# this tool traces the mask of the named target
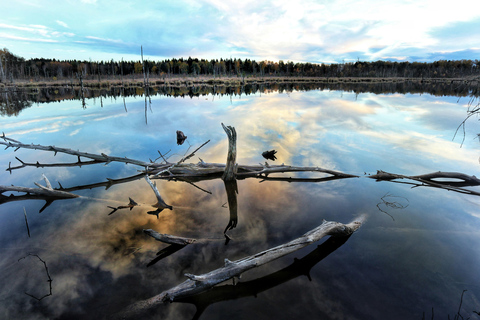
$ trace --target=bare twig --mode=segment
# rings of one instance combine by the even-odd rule
[[[168,209],[172,210],[172,206],[169,205],[165,203],[165,202],[161,196],[157,188],[156,189],[156,184],[151,181],[148,176],[149,175],[145,175],[145,178],[146,180],[149,184],[154,192],[157,199],[157,203],[154,205],[152,206],[161,209]]]
[[[209,140],[208,140],[199,147],[193,151],[193,152],[179,160],[177,163],[173,164],[166,168],[154,174],[154,177],[156,177],[164,173],[169,172],[171,174],[170,170],[178,166],[190,158],[194,156],[197,151],[211,141]]]
[[[30,232],[28,223],[26,211],[24,206],[23,208],[24,210],[24,214],[26,225],[28,236],[30,239]]]
[[[407,198],[399,196],[394,196],[387,192],[382,198],[381,197],[382,202],[380,202],[376,205],[379,210],[380,211],[386,214],[391,217],[393,221],[395,221],[394,217],[392,215],[385,211],[380,208],[380,205],[383,204],[387,207],[394,209],[402,209],[407,208],[409,204],[404,205],[400,203],[395,201],[391,202],[386,200],[386,198],[400,198],[405,200],[409,202]]]
[[[46,273],[48,279],[47,282],[49,282],[49,293],[39,298],[33,295],[26,292],[24,293],[27,295],[39,301],[40,301],[45,298],[52,295],[52,281],[53,281],[50,276],[46,262],[39,257],[39,256],[35,254],[29,253],[28,255],[17,260],[19,261],[29,256],[34,256],[38,258],[44,265]]]

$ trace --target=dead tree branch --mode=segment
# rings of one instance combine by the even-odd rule
[[[52,146],[47,146],[31,144],[24,144],[10,138],[6,138],[4,134],[1,138],[6,141],[0,141],[0,144],[6,145],[6,149],[11,148],[15,148],[15,151],[21,148],[48,151],[54,152],[54,156],[58,153],[70,154],[75,156],[82,157],[94,160],[101,162],[105,162],[107,164],[111,162],[119,162],[128,164],[129,163],[148,168],[159,164],[132,159],[119,157],[109,156],[103,153],[99,154],[101,155],[77,151],[71,149]]]
[[[148,182],[155,194],[157,199],[157,203],[153,205],[152,206],[156,208],[158,210],[146,212],[149,214],[156,215],[158,220],[159,216],[159,213],[166,209],[172,210],[174,208],[173,207],[165,203],[158,190],[156,187],[156,184],[151,181],[148,177],[148,175],[145,175],[145,178],[147,182]]]
[[[348,236],[359,229],[364,219],[363,217],[356,221],[348,224],[324,221],[321,225],[298,238],[287,243],[235,261],[225,260],[225,266],[214,270],[208,273],[200,275],[184,274],[189,279],[184,282],[151,298],[132,304],[120,313],[113,317],[121,319],[134,318],[147,311],[151,310],[165,302],[172,301],[203,292],[224,281],[234,277],[238,277],[243,273],[249,270],[277,259],[309,245],[317,241],[326,236]]]
[[[89,161],[81,161],[79,156],[77,162],[69,163],[59,163],[51,164],[39,163],[38,161],[35,163],[28,163],[21,160],[17,157],[14,157],[22,164],[20,165],[15,167],[11,167],[11,163],[9,163],[9,167],[5,170],[11,173],[12,173],[13,170],[20,169],[28,166],[40,168],[49,167],[83,167],[81,166],[96,164],[101,163],[105,163],[106,161],[95,160]]]
[[[231,181],[236,179],[237,168],[236,159],[236,131],[234,127],[230,126],[225,126],[222,122],[222,126],[227,135],[228,139],[228,151],[226,164],[224,174],[223,172],[222,180],[227,181]]]

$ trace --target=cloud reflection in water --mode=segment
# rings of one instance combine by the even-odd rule
[[[161,212],[158,217],[147,214],[156,200],[152,190],[143,179],[109,188],[79,191],[86,199],[56,202],[38,216],[39,201],[2,204],[2,222],[9,225],[0,236],[3,242],[0,281],[4,289],[0,295],[0,309],[7,318],[85,318],[112,313],[129,303],[149,297],[183,281],[185,272],[200,274],[222,266],[224,258],[234,260],[291,240],[318,225],[324,219],[348,222],[358,213],[369,213],[369,220],[347,243],[312,269],[312,283],[301,277],[250,298],[213,305],[205,311],[205,319],[223,318],[235,314],[239,318],[261,317],[267,307],[274,311],[266,316],[291,317],[324,314],[327,318],[384,319],[421,318],[421,312],[434,308],[437,316],[456,313],[458,297],[463,289],[469,289],[464,302],[471,310],[480,295],[475,266],[480,265],[480,239],[476,234],[479,224],[477,199],[437,189],[421,188],[358,178],[318,183],[285,183],[250,179],[238,181],[238,226],[229,232],[233,240],[225,247],[223,232],[229,220],[229,209],[221,206],[228,200],[221,180],[197,182],[198,186],[213,193],[208,194],[184,182],[156,181],[164,200],[174,208]],[[104,108],[55,109],[45,104],[40,110],[31,109],[17,118],[1,119],[12,132],[45,128],[47,121],[31,122],[37,111],[45,118],[65,117],[72,126],[60,126],[57,135],[36,130],[36,136],[26,135],[15,137],[24,142],[48,144],[145,160],[158,157],[156,150],[171,151],[173,162],[187,152],[188,144],[176,146],[175,132],[182,129],[192,147],[212,139],[197,155],[209,163],[226,161],[227,141],[219,123],[233,125],[238,133],[238,162],[245,164],[263,163],[262,151],[270,149],[278,150],[276,163],[319,166],[362,176],[380,169],[403,174],[419,174],[441,170],[476,174],[479,145],[467,140],[461,149],[450,135],[462,119],[463,106],[448,98],[411,95],[406,96],[310,91],[227,99],[193,99],[153,98],[146,127],[143,101],[129,100],[126,114],[122,103],[104,103]],[[108,165],[73,169],[42,169],[52,182],[59,181],[65,186],[115,179],[136,173],[133,165]],[[53,281],[53,296],[36,303],[23,293],[38,284],[37,273],[26,269],[16,261],[32,250],[48,263]],[[148,227],[162,233],[208,240],[187,246],[150,267],[145,267],[165,245],[143,234]],[[387,191],[408,199],[409,208],[393,212],[395,221],[377,210],[376,205]],[[194,307],[171,303],[157,315],[165,320],[193,317]],[[41,176],[39,170],[28,168],[2,177],[8,184],[29,185],[33,175]],[[293,256],[253,271],[248,277],[263,276],[289,265]],[[50,162],[65,158],[19,150],[22,160]],[[25,223],[16,216],[26,207],[31,223],[32,239],[24,239]],[[141,206],[120,210],[110,216],[108,206],[124,205],[130,196]],[[2,164],[13,160],[11,149],[0,153]],[[466,133],[469,138],[476,132],[469,126]],[[302,258],[311,248],[294,255]],[[29,120],[28,128],[21,128]]]

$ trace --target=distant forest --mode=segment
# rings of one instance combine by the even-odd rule
[[[27,60],[12,53],[6,48],[0,51],[0,82],[12,82],[16,80],[36,81],[70,79],[75,78],[80,75],[85,79],[94,79],[141,75],[144,69],[149,77],[190,76],[237,77],[254,76],[260,77],[269,76],[318,77],[377,77],[381,78],[392,77],[423,78],[458,78],[480,76],[480,60],[441,60],[430,63],[420,62],[399,62],[385,61],[363,62],[359,61],[333,64],[297,63],[290,61],[258,61],[247,59],[214,59],[210,60],[191,58],[175,58],[158,61],[145,60],[133,61],[95,61],[63,60],[36,58]]]

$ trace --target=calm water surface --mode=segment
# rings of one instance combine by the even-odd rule
[[[278,150],[276,164],[323,167],[361,176],[357,178],[316,183],[250,180],[238,180],[238,226],[228,233],[232,239],[226,246],[223,231],[230,220],[225,187],[220,179],[197,182],[198,188],[188,183],[157,180],[158,189],[173,210],[165,210],[157,217],[148,213],[157,199],[144,179],[116,185],[75,191],[81,199],[55,201],[42,212],[43,200],[10,201],[0,205],[0,319],[102,319],[136,301],[148,298],[184,281],[184,273],[202,274],[222,266],[225,258],[235,260],[289,241],[321,224],[323,219],[347,223],[364,213],[368,217],[361,229],[335,250],[314,245],[244,274],[235,287],[230,281],[201,297],[200,319],[402,319],[433,318],[444,319],[456,316],[464,289],[461,316],[476,319],[473,310],[480,311],[480,198],[439,189],[367,179],[378,170],[407,175],[423,174],[438,171],[456,171],[471,175],[478,175],[480,148],[476,121],[467,122],[464,144],[462,133],[452,141],[457,127],[466,116],[468,98],[437,97],[426,94],[389,95],[314,90],[314,91],[223,97],[209,95],[195,98],[152,97],[146,108],[144,98],[127,98],[125,107],[122,99],[87,100],[86,110],[76,101],[33,105],[16,116],[0,118],[0,128],[7,136],[25,143],[51,145],[148,161],[168,152],[169,161],[175,161],[207,140],[212,140],[196,154],[206,162],[226,162],[227,142],[221,123],[235,127],[238,135],[238,162],[242,164],[264,163],[261,152],[273,149]],[[33,187],[46,175],[54,187],[70,188],[135,175],[138,168],[132,165],[111,163],[78,167],[44,168],[26,167],[12,172],[0,171],[1,185]],[[1,149],[0,162],[3,168],[18,165],[18,161],[48,163],[77,161],[76,157],[40,151]],[[162,233],[207,240],[190,245],[147,268],[158,252],[167,246],[143,234],[148,227]],[[193,319],[197,308],[189,301],[159,306],[155,318],[160,319]],[[41,297],[50,292],[43,263],[29,253],[38,255],[47,265],[52,280],[52,295],[38,301],[30,296]],[[141,205],[130,210],[122,209],[109,216],[110,208],[128,204],[129,196]],[[188,137],[186,144],[178,146],[175,139],[175,130],[182,130]],[[287,174],[296,177],[322,177],[318,174]],[[300,267],[291,267],[295,257],[303,261]],[[27,234],[24,209],[27,214],[31,238]]]

